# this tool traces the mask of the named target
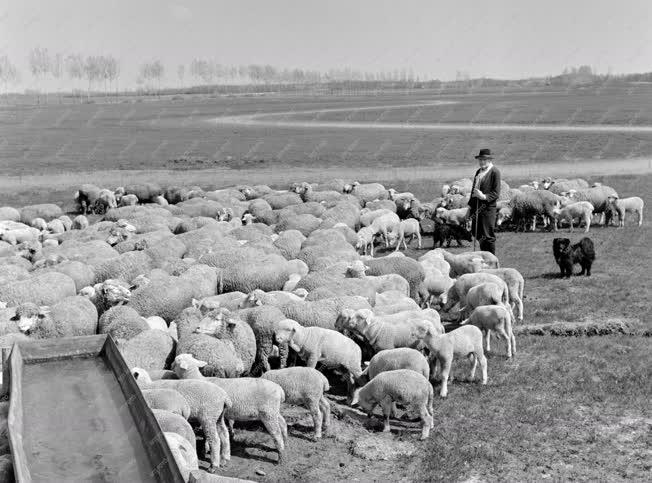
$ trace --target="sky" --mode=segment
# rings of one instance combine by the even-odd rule
[[[458,70],[467,72],[473,77],[518,78],[559,74],[566,67],[588,64],[602,73],[652,72],[652,0],[495,0],[491,1],[387,0],[106,0],[0,0],[0,56],[5,55],[18,67],[24,87],[35,87],[27,62],[30,49],[46,46],[51,53],[112,54],[121,61],[121,86],[133,88],[139,67],[146,60],[160,59],[166,67],[165,85],[177,84],[177,65],[190,63],[193,58],[205,58],[229,65],[260,63],[282,67],[326,70],[347,67],[373,72],[411,67],[420,78],[454,79]]]

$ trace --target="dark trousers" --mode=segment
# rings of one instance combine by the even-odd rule
[[[495,255],[495,243],[496,239],[494,231],[497,213],[497,209],[496,206],[492,206],[480,205],[477,209],[476,214],[472,215],[472,231],[479,243],[480,250],[487,251]]]

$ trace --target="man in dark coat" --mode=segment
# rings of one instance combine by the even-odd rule
[[[475,174],[469,202],[470,209],[469,214],[472,220],[472,231],[479,243],[480,249],[495,254],[495,244],[496,238],[494,232],[496,217],[496,203],[500,194],[501,184],[501,175],[498,169],[491,162],[492,158],[491,151],[485,148],[480,150],[479,154],[475,157],[479,163],[479,168]]]

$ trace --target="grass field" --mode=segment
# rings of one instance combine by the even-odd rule
[[[435,91],[404,95],[299,97],[285,96],[203,98],[172,101],[1,108],[0,117],[0,206],[52,201],[69,207],[75,185],[89,181],[110,187],[141,179],[167,184],[198,184],[206,188],[261,181],[281,188],[296,180],[320,180],[337,177],[383,182],[401,191],[408,190],[424,200],[433,199],[444,181],[471,174],[476,165],[471,156],[481,147],[491,146],[506,180],[513,186],[545,174],[579,176],[613,186],[622,197],[637,195],[652,203],[652,134],[643,131],[623,133],[471,131],[463,127],[469,123],[496,123],[652,126],[652,88],[642,86],[625,89],[574,90],[561,92],[487,93],[440,95]],[[291,435],[287,465],[276,467],[270,439],[255,426],[237,432],[233,460],[224,470],[225,475],[268,481],[392,481],[425,480],[448,481],[537,481],[541,480],[648,481],[652,478],[651,354],[649,337],[652,293],[649,274],[652,263],[650,218],[646,214],[642,228],[629,221],[624,229],[593,227],[589,234],[598,250],[592,276],[560,280],[552,255],[552,237],[580,238],[580,232],[498,233],[498,253],[502,266],[517,268],[525,276],[525,320],[517,336],[517,354],[513,361],[504,360],[504,346],[497,342],[489,361],[489,386],[452,382],[448,399],[436,401],[436,429],[427,442],[416,441],[414,425],[399,420],[392,435],[377,434],[378,422],[342,413],[334,422],[332,436],[318,443],[306,442],[311,424],[300,411],[290,411]],[[220,124],[210,119],[241,115],[322,122],[359,122],[460,123],[459,131],[368,129],[302,129]],[[531,335],[525,333],[581,334],[589,326],[615,333],[598,337]],[[424,103],[435,100],[456,102],[437,106],[390,109],[373,107]],[[398,459],[378,460],[379,455],[405,451]],[[453,365],[457,379],[466,375],[462,362]],[[422,253],[411,247],[409,255]]]

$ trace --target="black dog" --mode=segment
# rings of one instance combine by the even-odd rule
[[[561,270],[561,277],[571,277],[573,270],[573,265],[577,263],[582,267],[580,275],[590,276],[592,263],[595,259],[595,255],[594,244],[590,238],[584,236],[577,244],[571,245],[571,241],[566,238],[557,238],[553,239],[553,252],[555,259]]]
[[[459,246],[463,246],[462,240],[472,241],[472,234],[462,226],[436,222],[434,227],[433,236],[433,248],[437,247],[437,243],[441,247],[446,242],[448,247],[450,247],[452,240],[455,239]]]

